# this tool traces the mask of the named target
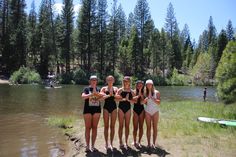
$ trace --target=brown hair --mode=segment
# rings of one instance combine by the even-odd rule
[[[145,93],[145,96],[148,97],[149,95],[149,89],[147,87],[147,83],[145,86],[145,91],[144,89]],[[151,93],[152,97],[154,95],[155,89],[154,85],[152,83]]]

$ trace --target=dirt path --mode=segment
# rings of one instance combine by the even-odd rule
[[[119,149],[118,136],[116,132],[114,142],[114,148],[115,148],[113,152],[109,150],[107,152],[104,148],[104,141],[102,119],[101,119],[98,130],[98,134],[96,142],[96,146],[95,146],[98,150],[97,152],[93,152],[85,153],[84,144],[85,146],[84,131],[84,127],[83,122],[78,122],[76,128],[76,133],[72,136],[76,137],[77,141],[70,142],[70,146],[68,151],[67,151],[65,156],[72,157],[88,156],[89,157],[104,157],[109,156],[116,157],[120,157],[124,156],[129,157],[158,157],[156,156],[163,157],[165,156],[170,157],[220,157],[224,156],[230,157],[234,157],[236,153],[236,139],[232,144],[232,139],[229,143],[227,140],[231,137],[223,137],[219,139],[215,138],[191,136],[187,136],[167,138],[162,137],[160,132],[158,136],[158,142],[161,147],[156,149],[150,149],[152,150],[146,148],[146,135],[144,134],[142,141],[143,146],[142,149],[137,149],[131,145],[132,141],[132,129],[130,130],[129,143],[130,148],[126,150],[126,149]],[[116,130],[117,132],[118,127],[118,123],[116,123]],[[77,146],[75,148],[74,142]],[[144,133],[146,132],[144,129]]]

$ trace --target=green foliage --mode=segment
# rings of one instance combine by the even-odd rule
[[[114,76],[115,80],[115,83],[113,84],[117,85],[121,85],[122,83],[123,77],[124,77],[120,72],[119,74],[118,70],[115,70]]]
[[[63,73],[58,76],[57,79],[58,80],[60,84],[72,84],[73,82],[73,72],[68,72],[70,73]]]
[[[166,79],[159,75],[150,75],[152,76],[148,76],[147,79],[152,79],[154,83],[155,86],[163,86],[167,85],[167,80]]]
[[[177,69],[175,68],[174,68],[171,79],[170,78],[170,83],[171,85],[175,85],[179,86],[188,85],[188,83],[190,79],[188,76],[181,74],[179,74]]]
[[[216,78],[218,83],[217,87],[218,95],[225,103],[229,103],[234,102],[236,101],[236,42],[234,41],[232,41],[228,43],[225,50],[224,51],[220,61],[217,68],[216,73]]]
[[[41,83],[41,79],[39,74],[34,70],[32,70],[29,68],[25,67],[21,67],[18,71],[16,71],[12,74],[10,78],[10,82],[14,84],[26,84],[37,83]]]
[[[73,79],[76,84],[88,84],[88,80],[85,72],[81,69],[76,69],[73,73]]]
[[[210,84],[209,81],[210,64],[210,61],[209,63],[211,56],[207,53],[200,53],[199,55],[196,63],[191,71],[192,80],[193,84],[198,85],[203,85]]]

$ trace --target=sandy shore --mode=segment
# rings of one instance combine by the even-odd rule
[[[131,157],[158,157],[156,156],[163,157],[167,156],[170,157],[207,157],[211,156],[218,157],[226,156],[229,157],[233,157],[236,153],[236,142],[232,143],[233,144],[229,146],[223,144],[228,140],[224,137],[220,138],[222,139],[205,137],[204,138],[196,136],[187,136],[165,137],[163,136],[161,130],[158,134],[158,143],[160,147],[156,149],[147,149],[146,133],[145,126],[144,129],[144,134],[142,140],[142,144],[143,146],[140,150],[131,145],[133,137],[132,134],[132,127],[130,127],[129,145],[129,149],[119,149],[118,134],[117,132],[118,128],[118,123],[116,123],[116,130],[114,142],[114,151],[108,150],[107,152],[104,148],[103,124],[102,119],[100,119],[97,138],[95,146],[99,151],[86,153],[84,147],[85,143],[84,134],[84,125],[82,120],[78,121],[75,127],[76,132],[72,134],[72,141],[69,142],[68,150],[66,150],[65,155],[67,157],[81,157],[85,156],[92,157],[104,157],[108,156],[115,157],[124,157],[122,156]]]

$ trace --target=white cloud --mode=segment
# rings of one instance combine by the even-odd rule
[[[55,3],[53,7],[53,10],[55,14],[61,14],[62,12],[63,6],[65,6],[61,3]],[[77,17],[80,9],[81,8],[81,4],[75,4],[74,7],[73,11],[74,9],[74,16]]]

